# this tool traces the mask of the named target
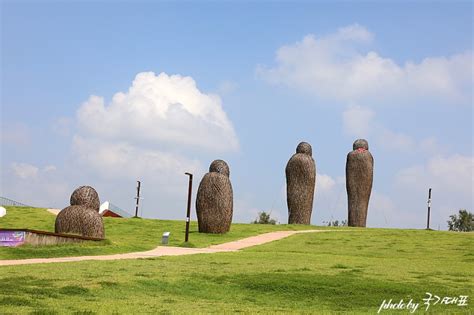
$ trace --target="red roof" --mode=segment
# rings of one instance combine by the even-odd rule
[[[112,210],[107,209],[103,211],[102,214],[103,217],[113,217],[122,218],[122,216],[112,211]]]

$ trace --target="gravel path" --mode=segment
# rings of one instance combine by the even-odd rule
[[[212,246],[205,248],[187,248],[181,247],[159,246],[152,250],[143,252],[136,252],[110,255],[90,256],[67,257],[53,258],[40,258],[16,260],[0,260],[0,266],[33,264],[44,263],[51,263],[72,262],[90,260],[110,260],[129,259],[148,258],[164,256],[172,256],[209,253],[228,252],[234,252],[246,248],[271,242],[273,241],[282,239],[295,234],[321,232],[328,232],[328,230],[302,230],[300,231],[280,231],[267,233],[239,240]]]

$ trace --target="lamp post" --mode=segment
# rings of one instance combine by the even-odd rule
[[[190,220],[191,212],[190,214],[191,208],[191,202],[192,190],[192,186],[193,174],[187,172],[184,174],[189,176],[188,195],[187,209],[186,220],[186,227],[185,238],[185,242],[188,242],[189,236],[189,230]]]
[[[430,217],[431,201],[431,194],[432,188],[429,188],[429,194],[427,203],[428,207],[427,224],[427,229],[430,229],[429,225],[430,223]]]
[[[136,201],[136,205],[135,218],[139,217],[138,216],[138,212],[140,196],[140,192],[141,182],[139,181],[137,181],[137,196],[135,197]]]

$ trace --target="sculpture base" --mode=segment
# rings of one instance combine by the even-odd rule
[[[28,229],[0,229],[0,247],[15,247],[27,244],[34,246],[55,245],[69,243],[76,243],[88,241],[100,241],[104,239],[87,237],[76,235],[54,233],[45,231],[32,230]]]

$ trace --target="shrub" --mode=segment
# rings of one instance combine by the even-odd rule
[[[331,226],[335,227],[342,226],[346,226],[348,225],[348,221],[346,220],[340,220],[342,221],[337,220],[333,221],[332,220],[327,222],[323,221],[323,224],[327,224],[327,226],[331,227]]]
[[[276,220],[271,218],[270,215],[270,213],[267,213],[264,211],[258,213],[258,217],[251,223],[256,224],[269,224],[274,225],[276,224]]]

